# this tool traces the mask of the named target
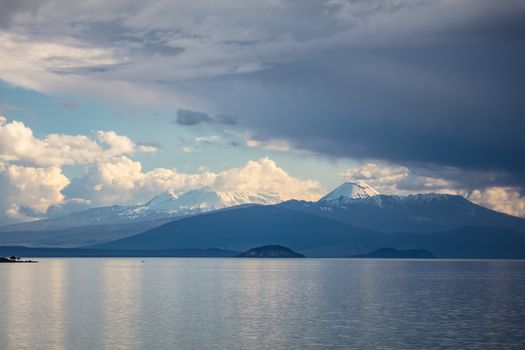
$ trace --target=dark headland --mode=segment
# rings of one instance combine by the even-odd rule
[[[253,248],[245,252],[238,255],[238,257],[255,258],[306,258],[303,254],[298,253],[286,247],[278,245],[269,245]]]
[[[13,256],[9,257],[11,258],[6,258],[0,257],[0,263],[37,263],[37,261],[31,260],[21,260],[21,258]]]
[[[396,259],[431,259],[435,258],[434,254],[428,250],[422,249],[399,250],[392,248],[382,248],[366,254],[360,255],[351,256],[350,258],[373,258]]]

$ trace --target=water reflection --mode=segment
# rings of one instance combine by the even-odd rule
[[[65,342],[65,308],[68,304],[67,295],[65,291],[65,281],[68,277],[68,271],[67,264],[63,261],[58,260],[51,263],[49,269],[48,279],[47,283],[42,283],[44,288],[44,292],[48,299],[48,307],[45,313],[47,317],[48,321],[45,325],[46,332],[48,333],[48,340],[44,342],[50,345],[50,348],[55,349],[66,349]],[[37,327],[42,328],[43,324],[38,324]]]
[[[35,279],[36,271],[31,269],[26,269],[22,268],[9,268],[7,271],[7,280],[5,284],[1,284],[7,288],[8,303],[6,312],[4,316],[6,320],[7,332],[7,348],[29,349],[31,348],[34,328],[33,324],[34,318],[30,316],[33,310],[33,293],[35,289],[31,282]]]
[[[140,260],[108,260],[104,262],[102,271],[103,279],[102,289],[104,293],[101,301],[103,304],[103,316],[101,321],[104,323],[104,348],[109,349],[131,349],[140,348],[140,336],[137,332],[137,324],[140,318],[140,313],[142,298],[142,268]]]
[[[42,267],[34,265],[18,264],[8,267],[6,277],[6,283],[1,285],[6,286],[7,290],[6,308],[3,313],[3,318],[7,329],[5,336],[7,348],[20,349],[31,349],[42,348],[65,349],[65,325],[64,308],[66,304],[64,281],[67,277],[67,268],[64,261],[50,261],[45,267],[45,274],[41,273]],[[36,339],[40,340],[38,344],[34,344]]]
[[[0,349],[257,349],[280,348],[292,349],[407,348],[454,348],[469,349],[482,348],[521,349],[525,341],[525,263],[517,261],[402,261],[344,260],[156,259],[148,259],[143,263],[138,259],[43,259],[38,265],[6,264],[0,266]]]

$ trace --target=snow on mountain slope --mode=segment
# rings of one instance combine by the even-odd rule
[[[185,193],[179,197],[173,200],[172,205],[180,211],[206,211],[215,210],[238,205],[247,204],[263,204],[265,205],[278,203],[282,201],[279,196],[259,193],[245,192],[219,192],[204,190],[194,190]]]
[[[261,204],[265,205],[281,203],[282,199],[277,195],[247,192],[218,192],[205,189],[198,189],[189,191],[178,195],[172,192],[164,192],[143,205],[139,205],[132,208],[128,213],[132,215],[135,214],[140,216],[156,214],[172,216],[187,215],[216,210],[238,205],[249,204]]]
[[[250,192],[217,192],[206,189],[199,189],[177,194],[174,190],[165,191],[143,204],[126,206],[116,205],[105,207],[93,208],[69,214],[61,217],[1,227],[0,231],[19,231],[26,230],[31,231],[57,229],[94,225],[119,224],[142,221],[146,221],[190,215],[246,204],[258,204],[267,205],[279,203],[283,201],[279,195]]]
[[[198,189],[179,194],[172,191],[163,192],[144,204],[140,205],[124,207],[120,206],[117,214],[118,218],[108,218],[112,220],[125,221],[152,220],[160,218],[173,217],[196,214],[244,204],[260,204],[264,205],[281,203],[282,199],[277,195],[259,193],[243,192],[218,192],[205,189]]]
[[[160,208],[165,207],[169,207],[171,206],[173,201],[177,199],[180,195],[175,191],[171,189],[166,191],[165,191],[154,197],[149,201],[145,204],[145,205],[149,207],[155,207]]]
[[[319,202],[329,202],[336,201],[338,202],[350,199],[360,199],[369,198],[375,196],[380,193],[374,189],[370,186],[365,183],[361,182],[345,182],[329,193],[320,199]]]

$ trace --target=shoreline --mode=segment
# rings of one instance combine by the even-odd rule
[[[38,263],[38,261],[34,260],[20,260],[4,258],[0,258],[0,263],[8,263],[6,264],[13,263]]]

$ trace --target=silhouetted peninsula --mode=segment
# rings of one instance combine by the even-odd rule
[[[6,258],[0,257],[0,263],[37,263],[37,261],[29,260],[21,260],[21,258],[19,257],[11,256],[10,258]]]

